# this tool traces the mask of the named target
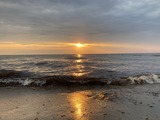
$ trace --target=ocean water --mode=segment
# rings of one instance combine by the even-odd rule
[[[36,84],[41,86],[47,83],[47,85],[55,84],[55,81],[59,83],[59,84],[64,83],[80,83],[82,84],[90,82],[95,82],[96,84],[99,82],[109,84],[135,84],[149,83],[151,84],[156,83],[160,83],[160,76],[159,78],[160,70],[160,54],[104,54],[84,55],[78,54],[76,55],[16,55],[11,56],[4,55],[0,56],[0,83],[3,85],[17,84],[22,85],[31,85]]]

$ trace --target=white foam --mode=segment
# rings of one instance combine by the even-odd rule
[[[37,80],[36,82],[35,80],[36,85],[41,86],[45,84],[46,83],[45,79],[44,81]]]
[[[28,86],[33,83],[39,86],[41,86],[46,83],[46,81],[42,81],[38,80],[34,81],[36,80],[28,79],[29,78],[25,79],[0,79],[0,83],[11,84],[9,83],[14,83],[19,84],[24,86]]]
[[[22,85],[26,86],[31,84],[33,81],[34,80],[27,79],[23,81],[22,80]]]
[[[153,84],[160,83],[160,76],[159,75],[151,74],[149,75],[144,75],[137,77],[128,77],[127,79],[131,81],[131,84],[139,84],[144,83]]]

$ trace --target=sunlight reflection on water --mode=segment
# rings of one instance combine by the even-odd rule
[[[77,54],[76,56],[76,60],[75,61],[76,65],[74,67],[75,71],[73,72],[73,76],[79,77],[87,74],[86,69],[85,71],[85,66],[83,65],[83,61],[84,62],[82,58],[83,56],[81,54]]]
[[[78,59],[82,58],[82,55],[81,54],[77,54],[77,58],[80,58]]]

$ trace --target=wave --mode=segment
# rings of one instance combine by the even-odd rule
[[[155,57],[160,57],[160,55],[152,55]]]
[[[34,78],[29,78],[23,79],[25,78],[5,79],[0,79],[0,86],[51,86],[60,85],[64,86],[77,85],[104,85],[108,83],[106,82],[98,79],[92,78],[85,78],[85,80],[79,79],[80,78],[75,78],[71,76],[62,77],[61,75],[61,77],[57,76],[50,76],[50,77]]]
[[[39,80],[35,81],[31,79],[27,79],[29,78],[25,79],[21,78],[22,79],[0,79],[0,86],[41,86],[46,83],[44,82],[46,81],[41,81]]]
[[[37,62],[39,63],[35,63],[35,66],[48,66],[49,62]]]
[[[160,75],[150,74],[149,75],[145,75],[130,77],[132,76],[128,77],[125,77],[118,80],[114,80],[110,83],[113,85],[133,85],[148,84],[159,84],[160,82]]]
[[[36,75],[23,71],[5,70],[0,70],[0,86],[52,86],[61,85],[65,86],[80,85],[117,85],[121,86],[126,85],[133,85],[152,84],[159,84],[160,82],[160,75],[153,74],[134,76],[122,77],[120,78],[112,79],[96,77],[82,76],[77,77],[77,76],[62,75],[46,76],[42,76]]]
[[[25,71],[22,72],[22,71],[6,70],[0,70],[0,76],[1,80],[3,78],[10,78],[14,77],[12,78],[19,77],[25,77],[29,75],[30,74]]]

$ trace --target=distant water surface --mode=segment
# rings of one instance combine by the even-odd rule
[[[147,74],[159,74],[160,72],[160,54],[104,54],[84,55],[79,54],[75,55],[26,55],[0,56],[0,70],[2,73],[8,71],[12,70],[13,71],[19,71],[28,75],[28,77],[39,76],[43,77],[44,76],[69,76],[82,77],[103,78],[110,80],[117,79],[121,77],[130,76],[142,75]]]

